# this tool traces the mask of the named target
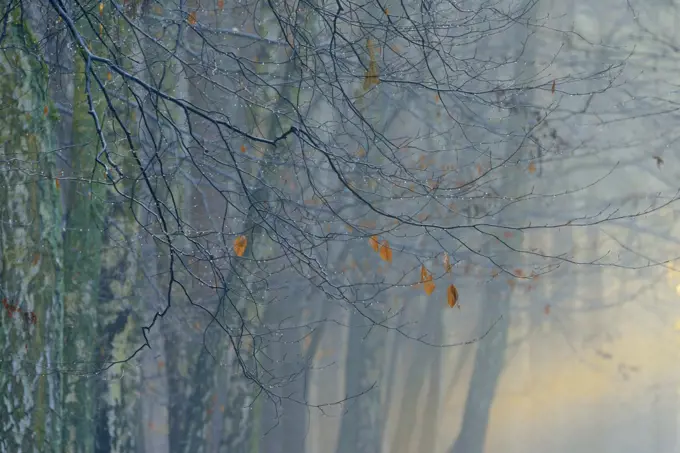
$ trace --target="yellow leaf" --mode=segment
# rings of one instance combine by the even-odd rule
[[[423,289],[427,295],[431,295],[435,289],[435,285],[432,280],[432,274],[423,266],[421,266],[421,283],[423,283]]]
[[[101,17],[103,14],[104,9],[104,5],[103,2],[100,2],[99,5],[99,13]]]
[[[235,254],[240,257],[244,255],[247,245],[247,239],[244,235],[239,235],[234,241],[233,245]]]
[[[452,308],[455,306],[458,300],[458,291],[455,285],[451,284],[448,288],[447,293],[448,305]]]
[[[383,240],[381,244],[379,252],[381,259],[387,262],[391,262],[392,260],[392,251],[387,240]]]
[[[679,283],[676,287],[676,292],[679,296],[680,294],[680,285]]]
[[[366,155],[366,151],[361,147],[360,147],[355,154],[358,157],[365,157]]]
[[[425,265],[421,265],[421,274],[420,283],[423,283],[429,279],[431,279],[431,276],[427,269],[423,266]]]
[[[435,288],[435,284],[431,281],[428,281],[424,283],[424,289],[425,293],[429,296],[430,295],[434,292]]]
[[[446,273],[450,273],[452,268],[452,267],[448,253],[445,252],[444,255],[443,262],[445,270]]]
[[[103,33],[103,24],[100,23],[99,26],[99,34],[102,35]]]
[[[379,244],[377,236],[371,236],[369,239],[369,243],[372,249],[377,252],[379,251]]]
[[[107,75],[107,80],[110,81],[112,80],[112,76],[111,72],[108,72]]]
[[[390,9],[386,8],[385,7],[384,12],[386,15],[389,15],[389,10]]]
[[[196,13],[197,12],[193,11],[189,14],[188,19],[188,23],[193,26],[194,25],[195,25],[197,21],[196,18]]]

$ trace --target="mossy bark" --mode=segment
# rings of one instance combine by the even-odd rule
[[[47,95],[47,69],[40,56],[38,46],[27,25],[15,10],[10,16],[6,35],[0,45],[0,184],[0,288],[4,303],[0,310],[0,452],[61,452],[61,403],[62,385],[59,370],[62,361],[63,283],[60,197],[55,182],[55,166],[52,145],[53,110]],[[2,1],[0,9],[6,10],[6,2]]]
[[[65,259],[65,275],[64,316],[65,320],[64,357],[66,367],[71,371],[64,376],[64,427],[63,440],[66,451],[77,453],[92,453],[95,445],[94,430],[95,397],[94,390],[94,371],[101,365],[96,362],[97,314],[102,238],[101,225],[105,208],[102,197],[104,195],[102,170],[95,165],[96,154],[100,148],[94,124],[88,112],[86,94],[82,89],[85,85],[85,64],[77,55],[75,62],[72,132],[71,164],[73,181],[66,206]]]
[[[144,340],[141,334],[142,319],[140,315],[143,311],[137,289],[140,252],[140,227],[138,222],[139,208],[136,202],[140,192],[139,168],[134,153],[127,140],[120,140],[121,125],[117,123],[119,117],[132,138],[134,148],[139,149],[136,115],[137,111],[130,103],[134,98],[130,93],[126,101],[114,101],[117,117],[108,112],[107,119],[102,121],[108,148],[109,157],[101,157],[105,161],[112,160],[122,172],[122,176],[111,168],[106,176],[107,184],[102,194],[103,202],[107,204],[101,225],[102,240],[100,258],[97,315],[97,351],[98,365],[107,367],[113,364],[95,384],[96,403],[95,426],[96,433],[95,452],[136,452],[140,439],[141,419],[140,392],[141,376],[137,358],[129,358]],[[134,54],[138,48],[133,33],[126,21],[116,14],[108,20],[109,31],[125,54]],[[101,68],[103,78],[107,68]]]

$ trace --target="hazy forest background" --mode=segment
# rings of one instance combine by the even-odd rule
[[[357,0],[0,0],[0,452],[318,453],[675,452],[680,451],[680,242],[675,222],[679,215],[680,4],[675,0]]]

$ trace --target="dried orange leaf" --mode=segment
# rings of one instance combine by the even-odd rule
[[[387,240],[384,240],[381,244],[379,251],[379,252],[381,259],[387,262],[391,262],[392,260],[392,251]]]
[[[108,72],[107,75],[107,80],[110,81],[112,80],[112,76],[111,72]]]
[[[434,292],[435,288],[435,285],[431,280],[424,283],[424,289],[425,293],[429,296],[430,295]]]
[[[384,12],[386,15],[389,15],[389,10],[390,9],[386,8],[385,7]]]
[[[242,153],[245,153],[246,152],[246,148],[245,144],[242,144],[240,149]]]
[[[532,174],[536,172],[536,166],[534,162],[531,162],[528,167],[528,172]]]
[[[551,89],[551,93],[554,94],[556,89],[556,82],[557,81],[553,80]]]
[[[423,266],[425,265],[421,265],[421,274],[420,283],[423,283],[428,279],[429,273],[425,267]]]
[[[55,185],[56,189],[60,189],[60,182],[58,178],[55,178]]]
[[[45,108],[43,109],[44,115],[47,115],[49,111],[49,109],[47,105],[43,107]]]
[[[32,265],[34,266],[39,263],[40,258],[40,254],[36,253],[35,253],[32,261]]]
[[[188,17],[188,23],[193,26],[194,25],[195,25],[197,21],[196,18],[196,12],[191,12]]]
[[[451,284],[448,288],[447,293],[448,305],[452,308],[455,306],[458,300],[458,291],[455,285]]]
[[[514,275],[518,277],[522,277],[524,274],[523,270],[518,268],[513,271]]]
[[[235,254],[240,257],[244,255],[247,245],[247,239],[244,235],[239,235],[234,241],[233,245]]]
[[[377,252],[379,251],[379,247],[380,247],[377,236],[371,236],[369,239],[369,243],[372,249]]]
[[[550,304],[546,304],[544,308],[544,313],[545,315],[549,315],[550,313],[551,308]]]
[[[217,2],[217,6],[219,10],[223,10],[224,8],[224,4],[225,4],[224,0],[218,0]]]

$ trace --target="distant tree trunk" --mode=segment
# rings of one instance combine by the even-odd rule
[[[408,453],[412,451],[411,444],[418,427],[422,427],[422,439],[418,446],[418,450],[427,451],[434,451],[433,447],[436,440],[437,428],[437,415],[439,403],[439,387],[441,350],[414,342],[411,346],[411,360],[407,375],[400,407],[395,438],[390,451]],[[438,305],[426,302],[424,315],[417,317],[426,321],[427,340],[435,344],[441,341],[441,321],[437,314],[441,309]],[[425,398],[426,402],[424,411],[419,414],[417,410],[420,396]],[[423,394],[423,388],[427,388],[427,394]],[[423,447],[429,445],[428,449]]]
[[[63,261],[61,227],[61,206],[59,192],[55,183],[54,152],[52,148],[53,108],[47,96],[47,69],[40,57],[40,49],[18,8],[10,11],[7,2],[0,0],[0,10],[10,13],[1,19],[8,26],[0,42],[0,288],[3,304],[0,309],[0,452],[61,452],[62,412],[61,408],[62,386],[60,373],[56,372],[62,365],[63,303]]]
[[[379,388],[370,389],[381,379],[384,351],[385,337],[386,333],[383,329],[368,325],[366,318],[354,310],[350,318],[350,327],[345,368],[345,378],[346,398],[353,398],[345,403],[345,411],[342,418],[336,453],[374,453],[380,451],[382,440],[382,408]]]
[[[508,319],[496,325],[489,335],[478,343],[474,366],[464,410],[460,431],[450,453],[483,453],[491,406],[493,402],[499,377],[504,366],[504,357],[507,343],[508,331]],[[490,299],[480,319],[480,328],[485,329],[502,315],[507,315],[509,310],[511,291],[509,290],[499,296],[496,300]]]
[[[500,282],[487,284],[487,296],[484,300],[490,302],[485,304],[479,320],[479,331],[483,332],[502,316],[506,318],[496,324],[492,331],[477,343],[473,370],[463,414],[463,419],[459,433],[450,450],[451,453],[484,453],[490,413],[499,379],[503,369],[508,337],[510,304],[514,290],[510,288],[504,289],[499,288]],[[505,145],[506,155],[517,151],[520,141],[516,137],[521,135],[529,113],[522,106],[531,102],[520,102],[520,98],[525,100],[533,94],[518,93],[514,97],[508,112],[510,117],[509,126],[509,138]],[[522,184],[523,180],[509,179],[503,181],[498,193],[510,193]],[[522,49],[521,60],[533,65],[531,53],[533,49],[529,45]],[[527,67],[519,63],[515,64],[513,80],[518,80]],[[527,31],[520,22],[519,26],[517,42],[525,42]],[[499,215],[495,219],[499,224],[509,220]],[[491,250],[483,251],[483,256],[491,256]],[[536,12],[532,8],[531,15]],[[516,258],[523,259],[515,254]]]
[[[103,238],[102,243],[98,311],[98,365],[107,367],[110,362],[126,361],[143,340],[140,332],[142,307],[136,290],[138,279],[140,244],[139,240],[140,228],[138,222],[139,208],[133,199],[138,199],[142,191],[140,178],[136,178],[140,171],[126,141],[115,141],[112,132],[108,139],[109,152],[112,160],[121,168],[124,177],[114,185],[110,180],[103,197],[109,205],[101,226]],[[140,387],[141,377],[136,358],[127,362],[115,365],[106,371],[103,377],[96,381],[97,406],[96,423],[96,453],[131,452],[136,450],[140,438],[141,424]],[[128,99],[115,104],[118,114],[133,137],[133,146],[139,150],[138,130],[136,126],[137,111],[132,106],[133,96],[128,92]],[[122,18],[116,17],[116,26],[123,37],[133,35]],[[123,40],[127,50],[134,49],[134,40]],[[121,127],[114,124],[104,126],[108,132]],[[112,168],[111,178],[118,177]]]
[[[96,362],[97,314],[102,236],[100,226],[104,215],[103,192],[102,187],[103,175],[100,169],[96,169],[92,183],[87,182],[92,174],[94,160],[98,151],[98,138],[88,111],[87,99],[83,90],[75,89],[73,102],[72,133],[74,144],[71,150],[72,178],[78,178],[72,184],[67,202],[66,227],[64,242],[65,253],[64,334],[64,355],[65,367],[70,371],[64,374],[64,425],[63,440],[65,450],[80,453],[93,453],[95,445],[95,426],[94,422],[95,402],[93,371],[100,365]],[[85,66],[81,58],[76,57],[74,86],[83,87],[85,83]]]

